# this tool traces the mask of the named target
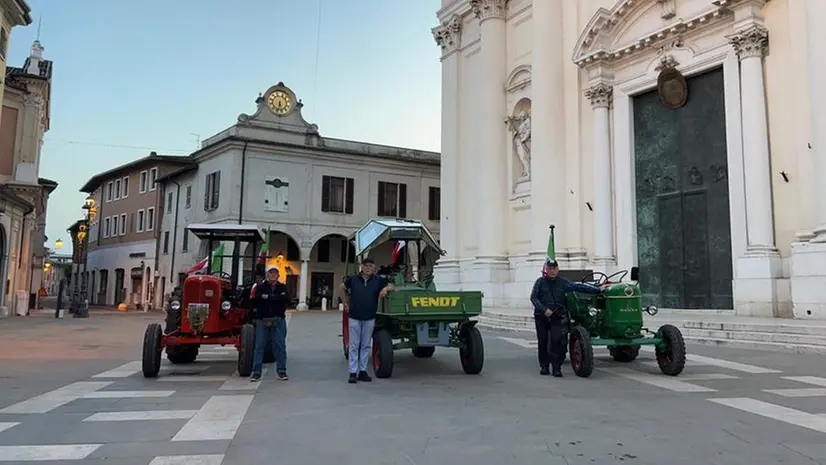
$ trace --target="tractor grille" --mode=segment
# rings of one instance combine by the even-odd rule
[[[196,332],[200,333],[203,329],[209,313],[209,304],[199,303],[193,303],[188,306],[188,319],[190,327]]]

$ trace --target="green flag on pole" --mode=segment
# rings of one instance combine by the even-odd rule
[[[268,227],[265,233],[266,241],[262,244],[259,255],[259,261],[258,259],[259,264],[263,264],[266,265],[266,261],[270,247],[270,228]]]
[[[212,253],[212,266],[211,273],[219,272],[223,271],[223,265],[224,245],[222,242]]]
[[[554,230],[555,226],[550,224],[550,231],[548,244],[547,249],[547,258],[551,260],[555,260],[555,253],[554,234]]]

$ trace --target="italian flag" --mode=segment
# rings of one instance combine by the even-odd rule
[[[270,231],[267,227],[266,234],[267,241],[262,245],[258,259],[258,264],[266,264],[266,260],[269,252],[270,244],[269,246],[270,236]]]
[[[555,254],[554,231],[554,227],[552,224],[550,227],[550,232],[547,249],[547,257],[555,261]]]
[[[222,271],[223,267],[223,262],[224,246],[222,242],[212,253],[212,272]],[[201,271],[205,271],[208,261],[209,256],[205,257],[194,266],[185,272],[188,275]]]
[[[395,265],[397,262],[397,260],[400,254],[402,249],[405,247],[406,243],[405,241],[400,241],[395,244],[395,245],[392,252],[392,261]]]

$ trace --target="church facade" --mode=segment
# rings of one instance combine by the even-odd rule
[[[826,177],[826,90],[817,81],[825,64],[815,55],[826,37],[826,2],[815,0],[444,0],[433,35],[442,52],[442,95],[441,244],[448,254],[439,261],[436,283],[443,289],[483,290],[486,314],[530,315],[529,293],[546,253],[550,224],[555,226],[556,257],[564,271],[615,273],[638,265],[645,302],[661,308],[727,310],[743,315],[826,319],[826,184],[817,181]]]

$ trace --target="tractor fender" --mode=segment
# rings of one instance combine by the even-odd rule
[[[478,322],[477,320],[470,320],[463,322],[459,323],[458,328],[460,332],[464,330],[466,329],[464,328],[471,328],[475,326]]]

